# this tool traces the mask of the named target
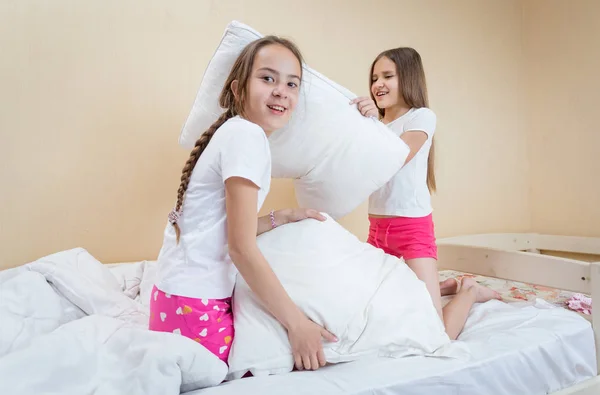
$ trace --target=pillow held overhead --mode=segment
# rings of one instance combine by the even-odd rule
[[[312,208],[325,212],[337,219],[350,213],[387,182],[399,171],[409,153],[409,147],[381,122],[361,115],[354,105],[348,104],[356,95],[304,64],[302,83],[297,107],[286,127],[273,133],[269,139],[272,157],[272,178],[293,178],[297,200],[300,207]],[[205,72],[193,106],[180,134],[179,144],[191,150],[199,136],[225,111],[218,106],[218,97],[234,61],[246,45],[263,36],[251,27],[233,20],[226,28],[221,40]]]

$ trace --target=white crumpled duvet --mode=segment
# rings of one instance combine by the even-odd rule
[[[432,388],[457,390],[456,383],[460,383],[461,392],[512,394],[517,387],[533,393],[552,392],[569,386],[597,374],[592,328],[587,321],[563,309],[540,306],[520,307],[492,302],[476,306],[472,311],[459,341],[452,343],[448,350],[463,355],[453,360],[427,357],[370,359],[331,366],[315,372],[296,372],[284,375],[238,380],[220,385],[229,372],[227,366],[197,342],[176,334],[155,332],[147,330],[148,304],[156,270],[155,261],[115,265],[103,265],[82,248],[57,253],[20,267],[0,272],[0,395],[138,395],[165,395],[185,393],[243,394],[322,393],[348,394],[402,393],[429,394]]]
[[[0,272],[0,394],[20,395],[67,394],[80,395],[89,394],[102,395],[127,394],[162,395],[175,394],[216,385],[222,382],[227,373],[227,366],[202,346],[187,338],[174,334],[149,331],[147,302],[152,284],[144,279],[151,278],[154,267],[144,262],[112,266],[101,264],[85,250],[79,248],[57,253],[20,267]]]

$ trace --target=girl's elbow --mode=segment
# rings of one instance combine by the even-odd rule
[[[231,258],[234,262],[246,261],[249,257],[253,255],[253,254],[257,248],[256,243],[244,242],[229,242],[229,254]]]

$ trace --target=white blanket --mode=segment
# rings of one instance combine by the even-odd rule
[[[57,253],[20,267],[0,272],[0,394],[72,394],[76,395],[93,394],[163,395],[174,394],[219,384],[227,375],[227,366],[198,343],[178,335],[148,331],[147,301],[152,283],[142,281],[145,275],[151,275],[151,270],[144,270],[144,262],[111,268],[99,262],[82,248]]]

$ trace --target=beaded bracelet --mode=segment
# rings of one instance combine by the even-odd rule
[[[274,210],[271,210],[269,215],[270,215],[271,224],[273,229],[277,227],[277,225],[275,221],[274,214]]]

